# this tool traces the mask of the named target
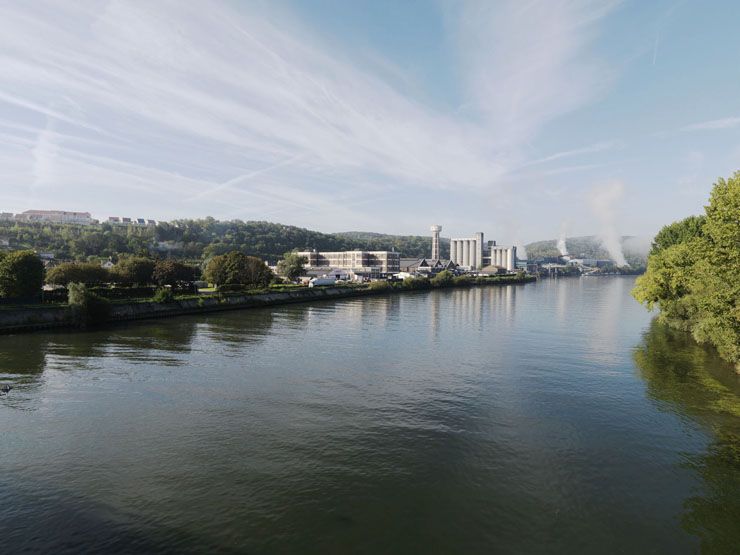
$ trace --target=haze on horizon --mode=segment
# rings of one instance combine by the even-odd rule
[[[488,238],[519,244],[566,234],[653,235],[663,224],[700,211],[716,178],[740,169],[740,37],[736,32],[740,4],[730,1],[511,1],[417,2],[328,0],[257,2],[101,2],[0,2],[0,211],[17,212],[32,208],[85,210],[102,219],[112,215],[164,219],[213,216],[219,219],[266,220],[326,231],[362,230],[425,235],[431,223],[443,224],[445,237],[483,231]]]

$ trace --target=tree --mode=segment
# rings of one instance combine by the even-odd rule
[[[0,259],[0,296],[8,298],[27,298],[35,296],[40,293],[43,284],[44,274],[44,266],[39,257],[32,251],[16,251],[2,255]]]
[[[92,284],[106,283],[110,278],[110,274],[108,270],[96,263],[87,263],[69,262],[60,264],[48,270],[46,276],[46,283],[65,286],[72,282]]]
[[[130,283],[143,285],[152,283],[152,277],[155,266],[155,262],[149,258],[141,257],[129,257],[120,259],[116,265],[111,270],[111,275],[114,280],[121,283]]]
[[[272,272],[261,259],[235,251],[226,254],[213,257],[209,262],[204,273],[205,279],[218,286],[239,284],[250,287],[263,287],[269,285],[274,276]]]
[[[282,260],[277,263],[277,270],[279,274],[290,280],[295,280],[303,274],[304,270],[304,265],[307,261],[306,257],[297,255],[299,254],[293,252],[285,254]]]
[[[633,295],[637,300],[650,308],[657,306],[661,310],[660,319],[673,327],[689,331],[698,342],[713,344],[722,357],[740,366],[740,172],[736,172],[729,180],[721,179],[715,184],[704,217],[688,218],[665,227],[659,232],[648,260],[647,272],[637,280]]]
[[[696,237],[700,237],[704,235],[703,228],[706,218],[702,215],[697,216],[691,216],[663,227],[654,238],[650,254],[656,254],[662,250],[677,244],[685,242]]]
[[[158,260],[155,264],[152,276],[153,281],[159,285],[168,285],[173,286],[178,283],[187,282],[193,282],[196,278],[199,270],[191,266],[171,259],[165,260]]]

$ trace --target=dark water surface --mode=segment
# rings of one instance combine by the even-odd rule
[[[732,553],[740,544],[740,378],[711,353],[661,326],[630,297],[631,278],[587,278],[546,281],[531,285],[448,290],[147,322],[86,333],[47,333],[0,337],[0,382],[16,385],[0,402],[0,552],[21,551],[127,553],[172,552],[275,553]]]

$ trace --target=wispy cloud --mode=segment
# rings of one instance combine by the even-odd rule
[[[372,63],[363,66],[337,54],[305,30],[248,5],[235,10],[225,3],[135,3],[114,0],[106,3],[6,3],[0,21],[0,124],[27,140],[23,126],[39,130],[28,162],[18,159],[17,148],[0,156],[14,167],[14,178],[26,168],[29,185],[52,182],[75,189],[94,181],[100,198],[116,206],[121,193],[138,186],[149,190],[138,199],[124,198],[123,203],[193,210],[185,201],[198,200],[202,210],[243,210],[248,217],[260,211],[296,210],[296,198],[325,214],[363,200],[368,193],[404,189],[496,190],[503,177],[526,161],[526,146],[548,122],[594,99],[609,81],[610,71],[585,51],[601,19],[615,6],[614,2],[559,1],[495,3],[470,1],[448,13],[463,71],[460,112],[445,112],[428,106],[422,97],[395,87],[392,64]],[[556,154],[533,163],[543,163],[578,154],[578,150]],[[63,97],[71,109],[49,108]],[[583,153],[608,148],[606,143],[579,150]],[[16,182],[0,183],[3,189],[24,187]],[[347,220],[364,216],[350,210]]]
[[[682,128],[685,131],[692,131],[713,130],[733,128],[740,126],[740,117],[728,117],[719,119],[710,120],[689,125]]]

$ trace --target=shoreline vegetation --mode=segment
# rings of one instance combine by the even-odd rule
[[[722,358],[735,365],[736,372],[740,373],[740,170],[727,180],[720,178],[714,186],[703,215],[689,217],[663,227],[654,239],[648,259],[647,272],[638,278],[632,295],[650,310],[657,308],[661,311],[657,319],[673,328],[687,332],[699,343],[713,346]]]
[[[0,308],[0,334],[13,334],[53,328],[93,329],[112,323],[145,319],[164,318],[213,312],[274,306],[286,304],[386,294],[394,294],[435,289],[505,285],[519,285],[536,281],[535,276],[517,274],[475,278],[468,276],[448,277],[443,275],[441,279],[411,278],[396,282],[377,281],[366,284],[346,284],[338,286],[313,287],[280,285],[239,291],[202,294],[177,295],[160,293],[154,297],[113,301],[103,299],[79,284],[70,284],[69,303],[22,305],[7,305]]]

